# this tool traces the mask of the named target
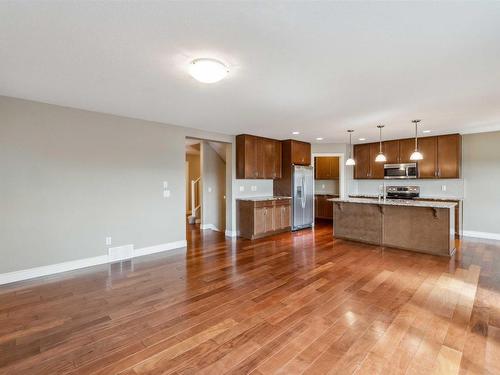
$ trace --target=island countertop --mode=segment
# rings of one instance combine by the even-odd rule
[[[362,204],[375,204],[397,206],[421,207],[440,208],[445,208],[452,209],[458,204],[453,202],[431,201],[410,200],[396,199],[389,199],[383,200],[382,198],[379,202],[378,198],[370,198],[334,198],[328,199],[329,201],[336,202],[357,203]]]
[[[259,201],[266,201],[285,200],[290,200],[291,198],[292,197],[282,196],[259,196],[255,197],[241,197],[236,199],[236,200],[245,201],[250,201],[254,202]]]

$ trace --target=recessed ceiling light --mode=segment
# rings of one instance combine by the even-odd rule
[[[190,64],[189,69],[190,75],[197,80],[204,83],[214,83],[219,81],[223,79],[229,72],[229,68],[225,64],[218,60],[209,58],[201,58],[193,60]]]
[[[319,141],[323,140],[325,138],[321,137],[317,137],[316,140]]]
[[[293,131],[292,134],[294,135],[298,135],[301,133],[298,131]]]
[[[359,141],[364,141],[367,139],[365,138],[359,138]]]
[[[431,130],[423,130],[423,133],[431,133]]]

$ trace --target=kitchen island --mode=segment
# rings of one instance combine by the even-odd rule
[[[421,201],[392,199],[382,200],[366,198],[333,198],[333,220],[334,236],[338,238],[352,240],[375,245],[384,246],[431,254],[443,256],[452,256],[455,251],[454,233],[455,209],[456,203],[433,201]]]

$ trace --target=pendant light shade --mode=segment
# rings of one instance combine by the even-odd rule
[[[410,160],[414,161],[423,160],[423,155],[418,150],[418,123],[422,120],[412,120],[415,126],[415,149],[413,153],[411,154],[410,159]]]
[[[355,131],[353,130],[347,130],[347,131],[349,134],[349,157],[346,162],[346,166],[353,166],[356,164],[354,158],[353,160],[351,152],[352,148],[352,133]]]
[[[379,152],[375,159],[376,162],[386,162],[387,160],[385,155],[383,154],[382,149],[382,127],[383,129],[384,125],[378,125],[380,138],[379,145]]]

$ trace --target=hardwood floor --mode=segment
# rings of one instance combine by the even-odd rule
[[[485,374],[500,374],[500,242],[463,240],[455,258],[450,259],[335,240],[331,237],[331,224],[318,224],[317,229],[283,234],[255,241],[226,239],[217,232],[188,230],[188,248],[128,261],[0,287],[0,374],[256,374]]]

